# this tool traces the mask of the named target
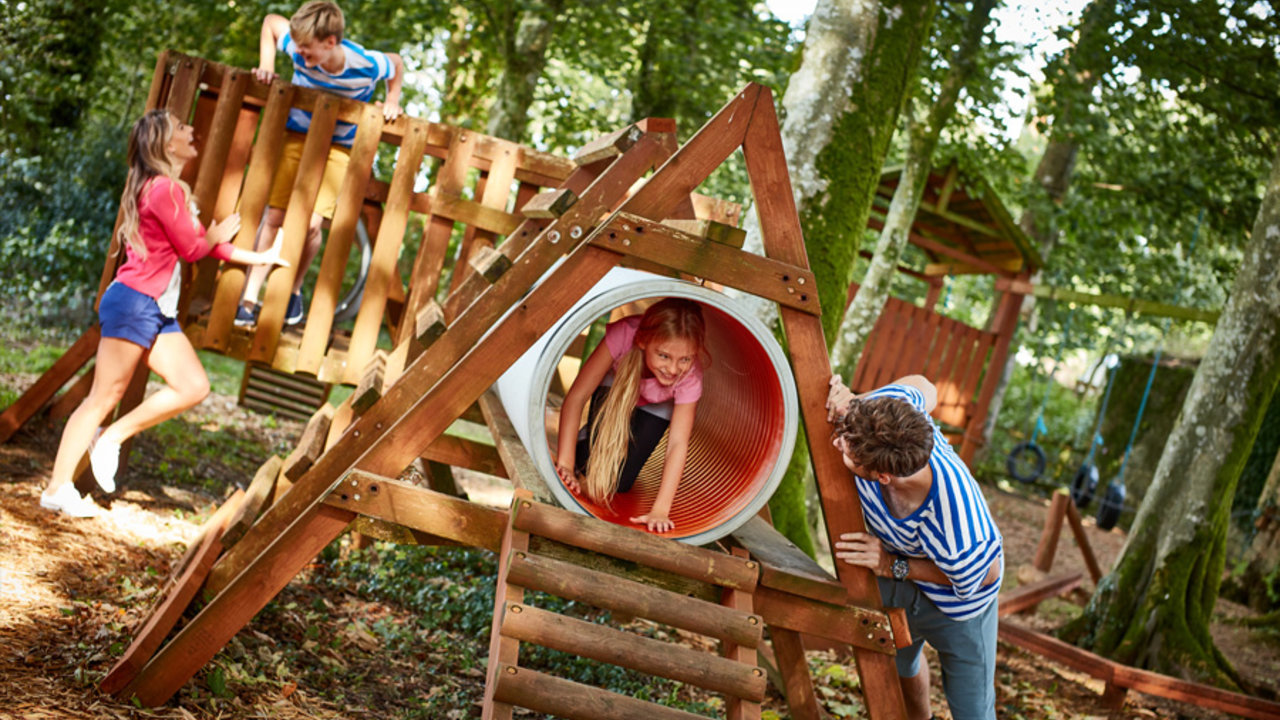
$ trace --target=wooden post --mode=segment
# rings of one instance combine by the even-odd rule
[[[1052,498],[1046,517],[1044,528],[1037,547],[1034,560],[1034,567],[1042,572],[1046,573],[1051,570],[1058,543],[1067,505],[1071,504],[1069,496],[1063,490],[1056,490]]]

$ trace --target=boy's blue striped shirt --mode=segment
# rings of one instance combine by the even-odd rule
[[[395,69],[389,57],[383,52],[368,50],[346,38],[340,44],[345,56],[344,68],[340,73],[331,74],[318,67],[307,67],[290,34],[286,32],[279,40],[278,49],[289,56],[294,66],[292,82],[296,86],[325,90],[351,99],[369,102],[379,80],[388,79],[394,76]],[[338,121],[333,136],[333,142],[348,147],[352,145],[357,130],[354,124]],[[293,107],[290,111],[286,129],[305,133],[309,126],[311,114]]]
[[[856,476],[856,485],[868,528],[881,539],[889,551],[906,556],[931,559],[948,577],[953,585],[914,581],[920,589],[945,614],[956,620],[965,620],[979,615],[999,593],[1000,579],[983,588],[982,583],[992,562],[1000,557],[1003,572],[1002,537],[992,518],[979,486],[940,430],[930,417],[934,430],[934,449],[929,460],[934,480],[929,496],[919,508],[905,518],[894,518],[883,500],[881,484]],[[904,401],[923,413],[926,405],[922,393],[914,387],[894,384],[868,393],[861,398],[889,397]]]

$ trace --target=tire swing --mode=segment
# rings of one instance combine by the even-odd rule
[[[1047,465],[1047,458],[1043,449],[1035,442],[1039,435],[1048,432],[1044,420],[1044,413],[1061,357],[1063,349],[1069,338],[1075,308],[1071,308],[1064,327],[1063,342],[1058,346],[1052,369],[1045,380],[1045,389],[1037,416],[1032,426],[1029,440],[1015,446],[1010,452],[1006,460],[1006,469],[1010,476],[1024,483],[1033,483],[1043,475]]]

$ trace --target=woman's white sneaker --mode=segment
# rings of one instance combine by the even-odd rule
[[[61,512],[72,517],[93,517],[99,514],[100,508],[87,496],[81,496],[72,483],[67,483],[51,494],[47,489],[40,497],[40,504],[42,508]]]
[[[115,492],[115,475],[117,471],[121,445],[99,437],[92,447],[89,457],[92,470],[96,481],[103,491],[108,493]]]

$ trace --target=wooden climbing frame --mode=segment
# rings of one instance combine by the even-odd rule
[[[141,628],[142,648],[113,679],[112,689],[149,707],[166,702],[328,544],[347,530],[403,542],[466,544],[502,553],[486,716],[499,717],[513,704],[558,711],[575,702],[572,717],[588,717],[600,693],[522,669],[508,645],[531,641],[591,656],[613,640],[525,605],[519,587],[546,586],[558,577],[587,577],[585,570],[545,565],[611,557],[658,566],[659,574],[633,578],[655,594],[674,575],[699,586],[690,598],[663,604],[659,622],[694,622],[720,641],[719,660],[671,655],[670,668],[654,667],[652,645],[624,638],[651,670],[704,681],[726,694],[729,718],[758,718],[764,682],[754,666],[761,622],[767,628],[794,718],[821,717],[803,654],[802,632],[850,644],[872,720],[903,718],[905,709],[892,655],[906,637],[903,624],[883,611],[874,577],[866,569],[840,564],[837,579],[804,562],[767,523],[753,521],[724,552],[696,549],[535,504],[547,496],[542,480],[489,387],[611,268],[621,266],[716,283],[777,303],[790,354],[804,426],[818,433],[809,443],[830,537],[865,529],[858,500],[838,452],[824,439],[829,366],[813,274],[808,267],[771,92],[758,84],[747,85],[681,147],[671,121],[650,119],[600,137],[568,161],[467,130],[405,118],[386,124],[375,107],[284,84],[260,85],[245,71],[169,52],[159,60],[148,103],[191,118],[202,141],[200,163],[186,168],[205,221],[239,210],[244,223],[236,244],[248,247],[263,210],[290,107],[314,113],[283,227],[286,255],[296,261],[334,121],[355,122],[357,134],[304,327],[281,332],[291,271],[271,274],[256,330],[238,330],[231,322],[244,273],[234,266],[203,263],[184,287],[182,315],[194,344],[288,372],[357,385],[343,404],[314,412],[295,451],[265,463],[216,537],[228,545],[211,566],[193,563],[169,596],[198,587],[205,602],[195,617],[159,647],[160,622]],[[736,220],[734,206],[695,194],[698,186],[732,154],[743,152],[763,239],[764,256],[744,251],[711,224]],[[493,509],[400,480],[407,468],[423,461],[505,475],[523,491],[511,513]],[[362,217],[375,241],[364,302],[349,334],[335,331],[330,318],[355,226]],[[493,446],[446,433],[459,418],[486,423]],[[411,228],[421,242],[403,278],[395,261]],[[399,146],[389,182],[374,178],[375,156]],[[550,541],[572,548],[572,560],[533,550]],[[438,160],[428,189],[416,189],[427,157]],[[389,329],[390,347],[377,347],[378,330]],[[103,287],[116,270],[110,263],[103,273]]]

